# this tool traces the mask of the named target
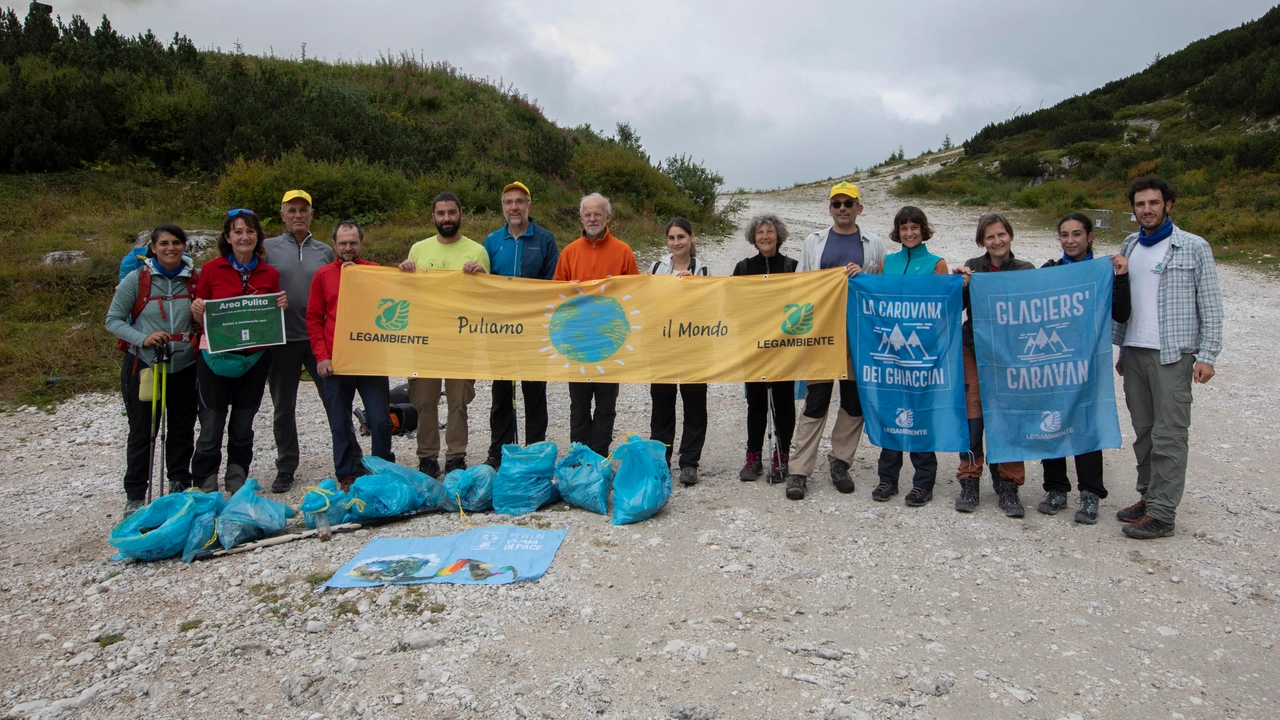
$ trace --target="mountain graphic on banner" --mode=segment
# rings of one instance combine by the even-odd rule
[[[882,327],[877,329],[881,334],[881,340],[876,352],[871,355],[882,360],[895,360],[904,365],[917,364],[937,359],[928,355],[921,340],[916,331],[912,330],[909,336],[905,335],[897,323],[887,334]]]
[[[1026,361],[1049,360],[1068,356],[1072,351],[1059,336],[1056,328],[1051,328],[1051,332],[1046,335],[1045,328],[1040,328],[1036,333],[1022,336],[1027,341],[1023,353],[1018,357]]]

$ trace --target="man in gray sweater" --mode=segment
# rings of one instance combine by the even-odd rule
[[[273,493],[287,492],[292,485],[300,456],[296,422],[296,403],[302,368],[306,368],[315,385],[322,404],[324,400],[323,388],[306,328],[306,311],[313,277],[317,270],[334,260],[334,253],[331,247],[311,235],[310,228],[314,215],[311,196],[303,190],[290,190],[283,196],[280,214],[285,230],[284,234],[266,239],[267,262],[279,272],[281,289],[288,297],[288,308],[284,311],[286,344],[272,347],[272,364],[269,379],[269,388],[274,409],[273,429],[277,453],[276,463],[277,475],[271,487]]]

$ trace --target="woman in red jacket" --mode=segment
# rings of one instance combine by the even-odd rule
[[[227,466],[223,488],[230,494],[239,489],[247,479],[253,452],[253,422],[260,405],[271,364],[271,356],[260,349],[220,352],[216,357],[204,349],[196,359],[201,428],[192,462],[192,480],[206,492],[216,492],[224,430],[227,434]],[[203,324],[205,301],[243,296],[279,293],[276,305],[287,308],[287,296],[280,292],[279,273],[265,262],[264,235],[259,219],[251,210],[237,209],[227,213],[218,242],[219,257],[203,265],[191,311],[195,322]]]

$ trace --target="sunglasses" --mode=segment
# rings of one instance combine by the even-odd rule
[[[246,215],[253,216],[256,214],[251,210],[243,208],[229,210],[228,215],[230,217],[235,217],[241,215]]]
[[[859,202],[855,200],[847,200],[843,201],[833,200],[830,204],[831,209],[848,208],[852,208]]]

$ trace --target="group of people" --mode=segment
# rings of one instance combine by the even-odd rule
[[[361,449],[351,415],[355,394],[362,398],[375,455],[392,462],[389,379],[334,374],[331,361],[342,266],[373,263],[361,258],[365,230],[353,220],[342,221],[333,228],[332,248],[309,234],[314,211],[309,194],[291,189],[282,199],[280,214],[286,233],[267,239],[257,214],[240,208],[225,215],[216,258],[195,269],[181,228],[165,224],[152,231],[146,260],[118,285],[106,323],[125,349],[121,378],[130,426],[125,484],[128,514],[145,502],[154,436],[153,407],[142,399],[149,370],[167,362],[167,466],[171,489],[217,490],[224,432],[227,458],[222,488],[232,493],[245,482],[253,457],[253,421],[266,388],[272,396],[277,457],[273,493],[290,489],[299,462],[295,400],[304,367],[316,385],[331,427],[335,476],[345,489],[361,474]],[[1208,242],[1173,225],[1174,190],[1163,180],[1146,175],[1133,182],[1128,196],[1140,227],[1111,259],[1115,275],[1112,300],[1113,342],[1121,347],[1117,364],[1134,428],[1139,501],[1117,512],[1127,535],[1141,540],[1171,535],[1185,482],[1192,382],[1209,382],[1221,344],[1223,304]],[[797,260],[782,254],[789,228],[774,214],[759,215],[746,224],[745,237],[757,252],[734,267],[733,276],[842,269],[848,278],[861,273],[963,275],[965,310],[971,274],[1033,269],[1013,253],[1014,228],[1004,216],[989,212],[979,220],[975,240],[984,253],[953,269],[925,246],[934,233],[922,209],[909,205],[898,212],[888,237],[901,248],[890,254],[882,238],[858,225],[862,196],[854,183],[839,182],[828,193],[831,226],[805,237]],[[560,250],[551,232],[533,222],[529,187],[514,181],[501,191],[504,225],[478,243],[462,235],[462,206],[456,194],[442,191],[432,202],[436,235],[414,244],[399,269],[406,272],[441,269],[555,281],[588,281],[641,272],[630,246],[610,233],[611,202],[598,193],[580,200],[581,236]],[[805,382],[800,417],[795,416],[796,382],[747,382],[747,440],[740,480],[785,484],[785,497],[801,501],[807,494],[837,383],[839,403],[828,459],[830,479],[840,493],[855,492],[850,470],[862,435],[863,413],[855,380]],[[418,378],[409,379],[409,397],[419,414],[417,469],[434,477],[467,467],[468,405],[475,397],[475,380]],[[651,437],[667,445],[668,465],[677,456],[680,483],[694,486],[708,428],[706,384],[651,384]],[[198,342],[206,300],[276,293],[285,318],[285,344],[243,351],[211,353]],[[971,448],[959,458],[957,511],[975,512],[984,467],[982,406],[970,319],[963,328],[965,390]],[[571,439],[606,457],[613,440],[618,384],[569,382]],[[667,253],[647,267],[648,274],[711,276],[711,269],[697,256],[693,226],[681,217],[666,224]],[[518,442],[514,381],[493,381],[487,464],[500,467],[502,445]],[[1096,523],[1099,500],[1106,497],[1101,450],[1074,457],[1078,489],[1077,523]],[[1094,227],[1090,217],[1074,212],[1057,223],[1063,255],[1044,267],[1092,260]],[[1025,515],[1019,492],[1027,478],[1023,462],[989,465],[1000,508],[1011,518]],[[546,382],[520,381],[525,413],[525,444],[545,440],[548,423]],[[1051,516],[1068,505],[1067,458],[1042,460],[1045,497],[1036,509]],[[903,501],[921,507],[933,498],[938,463],[935,453],[912,452],[913,477]],[[897,495],[905,453],[881,449],[872,499],[883,502]],[[440,467],[440,396],[446,403],[444,466]],[[677,398],[684,403],[681,442],[674,453]],[[775,442],[765,471],[765,434],[771,419]],[[855,377],[847,355],[843,377]]]

